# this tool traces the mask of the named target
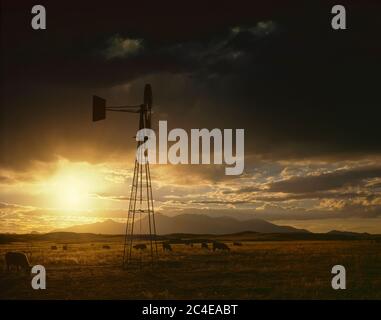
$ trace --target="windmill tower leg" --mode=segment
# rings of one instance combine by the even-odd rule
[[[128,268],[137,262],[142,266],[142,261],[145,256],[140,249],[138,253],[134,249],[134,244],[138,241],[139,237],[143,240],[148,240],[149,259],[153,265],[158,256],[158,251],[156,237],[156,226],[154,212],[154,206],[153,202],[150,169],[148,161],[141,163],[135,159],[134,171],[130,194],[130,200],[125,233],[123,255],[123,267]]]
[[[156,230],[156,226],[153,201],[152,190],[151,180],[150,169],[148,161],[147,161],[145,165],[146,173],[147,192],[148,206],[149,210],[148,211],[149,225],[150,231],[151,253],[152,261],[154,261],[154,258],[158,258],[158,249],[156,235],[157,235]]]

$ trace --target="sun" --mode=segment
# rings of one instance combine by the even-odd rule
[[[48,200],[51,205],[56,208],[66,210],[84,210],[91,209],[92,198],[91,195],[95,193],[100,184],[99,178],[96,173],[88,168],[88,166],[78,164],[74,165],[65,164],[67,165],[61,167],[51,178],[48,185],[48,192],[50,196]]]
[[[90,191],[87,185],[86,181],[84,181],[72,176],[63,177],[57,181],[57,189],[56,191],[57,201],[60,207],[64,209],[83,209],[86,205],[88,196]]]

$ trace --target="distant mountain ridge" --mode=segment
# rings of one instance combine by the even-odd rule
[[[365,235],[365,236],[370,235],[370,234],[366,232],[358,233],[360,232],[344,231],[336,230],[332,230],[328,232],[327,233],[327,234],[344,235],[348,236],[352,236]]]
[[[156,214],[155,218],[157,235],[178,233],[199,234],[228,234],[248,231],[262,233],[311,233],[307,230],[287,226],[279,226],[264,220],[258,219],[251,219],[243,221],[228,217],[212,217],[201,214],[182,214],[172,217],[161,214]],[[108,220],[91,224],[76,225],[71,227],[51,231],[54,232],[70,232],[83,233],[106,234],[125,234],[125,224],[109,219]],[[135,229],[136,234],[143,233],[147,233],[148,218],[143,218],[140,225],[140,220],[136,220]]]

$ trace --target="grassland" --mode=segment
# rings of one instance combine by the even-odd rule
[[[264,240],[257,236],[220,236],[218,241],[223,241],[231,247],[231,252],[214,252],[201,249],[198,243],[192,247],[182,244],[173,244],[173,252],[164,252],[159,248],[159,259],[153,268],[150,267],[148,252],[142,254],[142,264],[131,270],[124,270],[120,267],[123,253],[123,238],[119,236],[92,236],[84,235],[79,237],[59,239],[38,236],[14,239],[10,242],[3,239],[0,249],[0,299],[7,299],[381,299],[381,242],[370,239],[322,240],[310,239],[282,240],[272,241],[270,236]],[[5,272],[4,252],[16,250],[26,252],[32,264],[43,264],[47,272],[47,290],[33,290],[30,285],[31,276],[21,272]],[[345,265],[347,273],[347,289],[335,291],[331,287],[331,267],[337,264]],[[239,237],[243,246],[233,246],[232,241]],[[110,250],[103,249],[103,245],[110,245]],[[53,245],[57,246],[59,250],[50,250]],[[68,245],[68,250],[62,250],[64,244]]]

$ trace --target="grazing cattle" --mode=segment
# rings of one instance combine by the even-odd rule
[[[242,246],[242,243],[240,242],[233,242],[233,245],[236,246]]]
[[[163,248],[163,251],[172,251],[172,248],[170,244],[168,243],[164,243],[162,244]]]
[[[201,248],[204,249],[209,249],[208,244],[206,242],[202,242],[201,244]]]
[[[51,250],[57,250],[57,246],[51,246]]]
[[[109,245],[103,245],[103,247],[101,248],[106,249],[111,249]]]
[[[31,266],[27,257],[25,253],[19,252],[7,252],[5,255],[5,260],[8,272],[9,271],[11,270],[11,266],[15,266],[16,270],[23,269],[27,272],[30,272],[31,268]]]
[[[67,245],[64,245],[62,249],[65,250],[67,250]]]
[[[134,245],[133,248],[139,250],[143,250],[147,249],[147,246],[144,244],[136,244],[138,245]]]
[[[213,242],[213,251],[219,250],[223,250],[230,251],[230,249],[226,244],[219,242]]]

